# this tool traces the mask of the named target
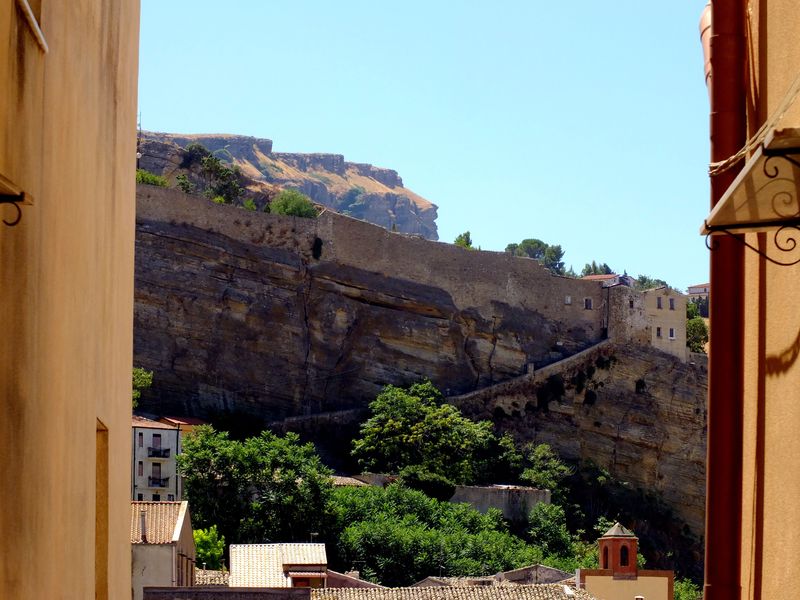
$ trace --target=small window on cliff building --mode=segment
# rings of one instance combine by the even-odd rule
[[[675,329],[673,328],[669,328],[669,339],[674,340],[675,338]]]
[[[566,305],[570,305],[572,304],[572,300],[571,296],[567,295],[568,296],[565,296],[564,304]]]
[[[591,310],[593,307],[593,303],[591,298],[585,298],[584,301],[584,309],[587,310]]]
[[[661,327],[657,327],[656,330],[656,336],[657,338],[661,338],[662,336]]]
[[[620,550],[620,566],[629,566],[629,551],[627,546],[622,546]]]
[[[669,301],[669,309],[671,310],[675,310],[675,300],[674,298],[670,298]]]
[[[634,301],[633,299],[629,299],[629,308],[632,309],[634,308]]]

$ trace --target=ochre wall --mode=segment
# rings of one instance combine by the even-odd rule
[[[583,586],[591,595],[601,600],[633,600],[637,595],[642,596],[647,600],[673,600],[673,585],[671,572],[658,571],[650,572],[654,575],[649,575],[647,571],[639,571],[639,577],[632,579],[615,579],[611,574],[603,575],[584,574],[582,569],[581,576]]]
[[[785,267],[769,264],[752,251],[745,249],[745,359],[744,372],[745,396],[742,549],[742,598],[776,598],[786,594],[786,582],[800,578],[800,564],[789,558],[800,553],[800,472],[794,467],[800,459],[800,438],[797,434],[800,423],[800,366],[797,361],[800,344],[800,313],[796,304],[800,291],[800,266]],[[798,75],[800,56],[797,2],[793,0],[754,0],[747,3],[749,41],[747,45],[749,57],[748,135],[752,135],[775,110]],[[747,235],[747,241],[766,250],[770,256],[779,260],[795,259],[798,255],[776,252],[772,233]],[[796,101],[776,127],[800,127],[800,102]],[[776,164],[786,173],[788,163]]]
[[[42,0],[38,17],[50,51],[44,55],[13,0],[0,2],[0,176],[33,197],[32,205],[22,206],[22,219],[15,228],[0,224],[0,459],[11,479],[0,513],[0,589],[4,598],[127,598],[130,593],[129,494],[134,209],[134,172],[139,5],[138,1]],[[0,219],[14,219],[14,207],[2,206]],[[96,493],[96,471],[102,479],[106,471],[108,484]],[[101,565],[97,580],[107,587],[95,591],[95,564]],[[96,508],[96,498],[106,505]]]

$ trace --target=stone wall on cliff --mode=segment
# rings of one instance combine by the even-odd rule
[[[329,212],[313,220],[258,213],[218,205],[168,189],[140,186],[138,196],[135,317],[135,351],[137,363],[156,372],[152,398],[160,398],[159,411],[204,414],[221,410],[257,412],[270,419],[364,406],[387,383],[405,385],[426,376],[447,393],[463,393],[514,377],[578,351],[599,341],[603,334],[603,296],[600,284],[554,276],[533,260],[512,257],[504,253],[476,252],[407,236]],[[583,297],[592,298],[596,310],[584,310]]]

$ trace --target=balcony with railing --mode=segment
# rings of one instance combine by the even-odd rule
[[[170,448],[152,447],[148,447],[148,458],[170,458]]]
[[[149,487],[154,488],[166,488],[168,485],[169,477],[162,478],[156,477],[148,477]]]

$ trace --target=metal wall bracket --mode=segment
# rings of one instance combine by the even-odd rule
[[[747,227],[740,227],[737,223],[737,233],[723,228],[709,228],[709,232],[705,237],[705,244],[710,251],[714,251],[718,246],[717,240],[711,235],[722,233],[734,239],[759,255],[769,262],[778,266],[792,266],[800,264],[800,248],[798,248],[798,237],[800,237],[800,219],[790,221],[781,221],[777,229],[772,231],[772,243],[779,252],[786,253],[797,252],[798,256],[795,260],[785,261],[776,260],[760,249],[747,242],[742,234]],[[760,233],[765,233],[762,223],[757,226]]]
[[[8,226],[16,226],[20,221],[22,217],[22,211],[20,204],[25,203],[25,193],[21,192],[20,194],[0,194],[0,205],[7,204],[13,205],[16,210],[16,218],[10,221],[3,219],[3,223]]]

